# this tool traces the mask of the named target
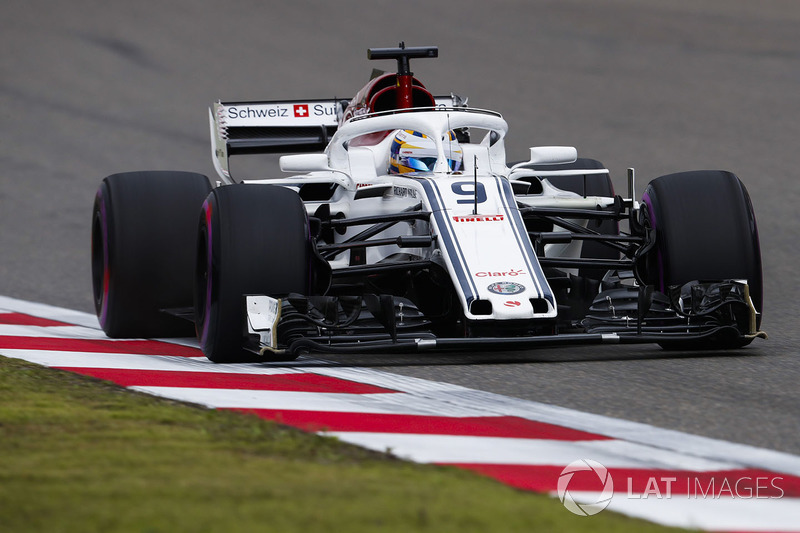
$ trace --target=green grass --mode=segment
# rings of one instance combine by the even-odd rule
[[[665,531],[658,526],[607,512],[591,517],[574,517],[555,499],[510,488],[492,480],[454,468],[417,465],[242,414],[209,410],[133,392],[103,381],[0,357],[0,531],[7,533],[35,531],[58,532],[133,531],[137,532],[330,531],[532,532],[541,531]]]

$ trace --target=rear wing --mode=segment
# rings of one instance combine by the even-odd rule
[[[222,179],[228,183],[233,182],[229,169],[229,159],[231,155],[312,152],[323,152],[338,127],[339,119],[351,99],[328,99],[324,100],[242,102],[216,102],[209,110],[213,161],[215,168]],[[458,107],[465,106],[465,100],[455,95],[435,97],[437,106]]]
[[[322,151],[337,128],[339,111],[348,104],[350,100],[323,100],[214,103],[210,110],[212,151],[215,168],[225,181],[232,181],[229,171],[229,156],[240,154],[260,154]]]

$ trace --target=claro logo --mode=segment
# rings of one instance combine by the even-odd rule
[[[478,272],[473,275],[480,278],[487,277],[500,277],[525,275],[526,271],[513,269],[509,271],[485,272]]]
[[[504,215],[466,215],[464,216],[453,216],[453,220],[456,222],[483,222],[504,221]]]

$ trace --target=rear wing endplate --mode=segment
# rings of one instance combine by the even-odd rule
[[[240,154],[256,154],[312,152],[322,152],[337,129],[340,118],[351,99],[328,99],[322,100],[242,102],[215,102],[209,110],[213,161],[215,168],[222,179],[228,183],[233,182],[229,169],[229,156]],[[437,106],[455,107],[465,104],[459,96],[451,95],[444,97],[435,97]]]

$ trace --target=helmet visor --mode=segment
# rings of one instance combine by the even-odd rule
[[[406,162],[406,166],[418,171],[431,171],[434,169],[437,159],[434,157],[424,157],[418,158],[412,157],[408,157]]]
[[[437,160],[435,157],[427,157],[417,158],[409,157],[404,162],[406,166],[418,171],[433,171]],[[461,161],[454,159],[447,159],[449,169],[454,172],[459,170],[461,166]]]

